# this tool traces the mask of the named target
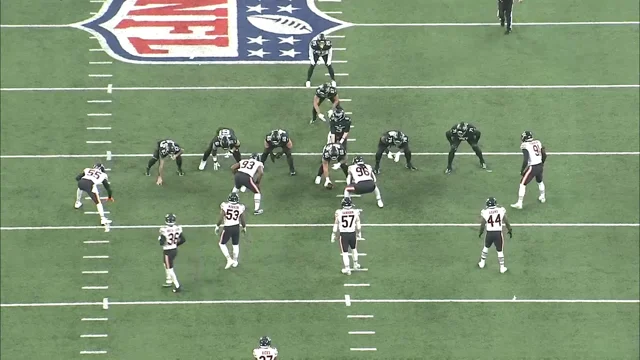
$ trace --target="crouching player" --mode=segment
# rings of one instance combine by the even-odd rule
[[[344,191],[344,197],[349,198],[352,193],[360,195],[374,192],[376,197],[378,207],[382,208],[384,206],[382,200],[380,191],[377,185],[377,180],[370,165],[366,164],[361,156],[356,156],[353,160],[353,165],[349,166],[347,178],[347,185]]]
[[[259,185],[263,175],[263,163],[259,161],[260,155],[254,152],[249,159],[245,159],[233,165],[231,169],[234,174],[234,180],[235,184],[232,192],[237,194],[239,190],[244,192],[248,187],[254,194],[254,215],[258,215],[263,213],[263,209],[260,208],[261,204],[261,194]]]

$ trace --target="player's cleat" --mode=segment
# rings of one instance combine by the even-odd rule
[[[394,155],[390,152],[388,152],[387,155],[388,159],[392,160],[394,159]]]
[[[172,289],[173,294],[174,293],[178,293],[180,292],[182,288],[180,287],[176,287]]]
[[[167,282],[163,284],[162,287],[167,288],[168,288],[172,287],[172,282]]]
[[[383,202],[382,200],[378,200],[377,203],[377,204],[379,208],[383,208],[384,206]]]
[[[347,275],[351,275],[351,271],[350,268],[343,268],[341,271],[341,273]]]
[[[309,123],[310,124],[316,123],[315,122],[316,120],[315,119],[311,119]]]
[[[507,29],[505,32],[505,35],[509,35],[512,31],[511,29]],[[506,272],[506,267],[505,270]]]
[[[379,175],[381,172],[379,168],[375,168],[373,171],[374,174]]]
[[[320,185],[321,183],[321,176],[317,176],[315,179],[315,181],[314,181],[316,185]]]
[[[485,262],[484,260],[480,260],[478,263],[478,267],[482,269],[485,267]]]
[[[482,163],[480,164],[482,169],[487,169],[486,163]]]
[[[310,81],[306,81],[305,85],[308,89],[309,87],[310,89],[311,83]]]
[[[74,208],[77,209],[81,208],[83,205],[81,201],[76,201],[74,205]]]
[[[296,175],[296,171],[295,170],[291,170],[290,172],[290,176],[295,176]]]
[[[178,170],[177,173],[179,176],[184,176],[184,171],[180,170]]]
[[[416,170],[418,169],[411,164],[406,164],[405,167],[410,170]]]
[[[501,19],[500,20],[500,26],[503,27],[505,26],[505,20]]]
[[[448,175],[452,173],[452,169],[450,168],[446,168],[445,172],[444,173]]]
[[[511,207],[517,209],[522,209],[522,203],[514,203],[516,204],[511,204]]]
[[[503,266],[501,266],[500,269],[500,273],[504,273],[508,270],[507,267]]]
[[[246,193],[247,188],[245,186],[241,186],[240,191],[244,193],[245,191]]]
[[[206,165],[206,161],[202,161],[202,159],[198,168],[200,171],[204,170]]]
[[[234,260],[230,258],[226,260],[228,261],[227,262],[225,266],[225,270],[231,268],[234,262]]]
[[[108,219],[106,217],[101,219],[101,225],[108,225],[112,223],[112,221]]]
[[[538,199],[541,203],[545,203],[546,201],[546,200],[545,196],[541,195],[541,197],[540,195]]]
[[[336,87],[336,83],[333,79],[331,82],[331,86],[334,87]]]
[[[237,264],[239,264],[237,260],[234,260],[232,264],[232,267],[235,268],[239,265]]]
[[[150,168],[146,168],[145,170],[145,174],[146,176],[150,176]]]
[[[332,169],[335,170],[336,170],[340,169],[341,165],[340,163],[336,163],[332,165]]]
[[[359,263],[355,262],[354,265],[354,270],[358,270],[362,267],[361,266]]]
[[[264,210],[263,209],[259,209],[254,211],[254,215],[258,215],[263,214]]]

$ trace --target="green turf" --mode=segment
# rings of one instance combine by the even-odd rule
[[[638,155],[567,155],[554,152],[638,152],[638,89],[338,89],[355,123],[349,152],[372,153],[381,132],[397,127],[409,134],[413,153],[447,153],[444,132],[457,121],[471,121],[482,131],[481,146],[485,152],[509,152],[517,155],[486,155],[492,174],[481,170],[475,155],[457,155],[452,176],[445,176],[446,155],[413,155],[418,172],[409,172],[384,157],[379,181],[386,209],[377,209],[372,195],[354,200],[363,213],[365,240],[358,243],[366,271],[343,277],[338,246],[329,242],[330,224],[342,185],[330,192],[312,184],[319,162],[318,155],[295,155],[298,177],[289,177],[285,160],[269,163],[262,183],[264,216],[248,215],[249,233],[242,241],[239,268],[226,271],[213,229],[219,204],[232,188],[231,159],[222,159],[223,170],[197,172],[198,159],[218,125],[234,127],[245,152],[261,151],[263,135],[276,126],[290,130],[296,153],[318,153],[328,132],[325,123],[308,124],[313,89],[269,90],[199,90],[129,91],[3,92],[0,98],[0,149],[2,155],[107,154],[141,154],[135,157],[59,159],[1,159],[0,221],[3,227],[96,226],[98,218],[87,199],[82,210],[73,210],[76,173],[99,160],[110,168],[116,202],[105,205],[116,225],[147,225],[153,228],[100,230],[2,230],[0,273],[2,304],[97,302],[94,306],[2,308],[1,354],[6,359],[77,359],[81,350],[109,350],[101,359],[246,359],[260,336],[270,334],[284,359],[635,359],[638,353],[638,303],[362,303],[372,299],[565,299],[639,300],[639,227],[567,227],[517,226],[505,249],[508,272],[501,276],[493,249],[483,271],[475,266],[482,246],[477,234],[478,214],[487,196],[496,196],[505,207],[516,199],[520,168],[519,133],[532,129],[551,153],[544,169],[548,203],[538,204],[535,182],[528,187],[523,211],[507,210],[512,224],[613,223],[639,224],[640,168]],[[348,49],[334,53],[336,71],[350,76],[337,79],[340,85],[505,85],[638,84],[638,26],[518,26],[518,22],[594,21],[637,21],[638,2],[541,1],[516,4],[514,34],[504,38],[499,27],[357,27],[341,30],[334,46]],[[307,65],[259,66],[88,64],[93,61],[111,61],[87,32],[76,29],[1,29],[0,80],[2,88],[47,87],[236,86],[302,86]],[[357,23],[496,22],[494,3],[433,1],[352,0],[340,3],[318,3],[324,11],[343,11],[340,19]],[[64,24],[87,19],[101,4],[66,1],[28,3],[4,1],[0,9],[1,24]],[[210,226],[184,229],[188,242],[181,247],[175,268],[185,290],[177,296],[159,286],[164,279],[156,230],[166,212],[175,212],[181,224]],[[184,178],[176,176],[174,162],[167,165],[164,187],[142,173],[156,140],[171,136],[186,149]],[[332,300],[336,303],[296,304],[233,304],[233,300]],[[129,301],[222,300],[227,304],[132,305]],[[104,311],[98,303],[105,297],[120,303]],[[81,322],[82,317],[109,317],[107,322]],[[351,347],[377,347],[377,352],[350,352]],[[323,67],[317,68],[313,83],[325,81]],[[373,314],[374,319],[346,319],[351,314]],[[346,335],[356,330],[374,330],[377,335]],[[109,290],[82,290],[83,286],[109,285]],[[87,339],[79,335],[103,333],[109,338]],[[371,287],[345,288],[346,283],[368,283]],[[113,78],[89,78],[94,73],[113,73]],[[111,104],[87,104],[87,100],[114,100]],[[110,140],[113,144],[86,144],[86,140]],[[112,113],[112,117],[88,117],[88,113]],[[86,240],[109,240],[110,244],[85,244]],[[109,259],[82,259],[89,255],[109,255]],[[92,126],[111,126],[113,130],[86,130]],[[240,195],[251,210],[251,195]],[[438,226],[434,224],[475,224],[470,226]],[[106,269],[109,274],[81,274]],[[345,293],[355,301],[345,307]],[[344,179],[339,170],[331,178]]]

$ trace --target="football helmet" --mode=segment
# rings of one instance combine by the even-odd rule
[[[333,112],[331,117],[330,120],[333,121],[340,121],[344,119],[346,115],[345,116],[345,111],[341,107],[337,107]]]
[[[102,172],[106,172],[104,165],[100,163],[96,163],[93,167],[93,169],[96,169]]]
[[[271,346],[272,340],[267,336],[262,336],[259,341],[259,346],[263,347],[267,347]]]
[[[358,156],[354,157],[352,164],[353,163],[354,165],[359,164],[357,165],[364,164],[364,160],[362,156]]]
[[[532,132],[527,130],[528,131],[524,131],[521,135],[521,141],[524,142],[533,140],[533,134]]]
[[[174,225],[176,222],[176,215],[172,213],[170,213],[165,216],[165,221],[166,225]]]
[[[346,197],[342,200],[341,204],[343,208],[350,208],[354,206],[354,205],[350,197]]]
[[[339,150],[336,144],[329,144],[325,150],[325,154],[331,159],[329,160],[335,161],[338,159],[339,155]]]
[[[493,197],[491,197],[486,200],[486,207],[490,208],[498,206],[497,205],[497,200]]]
[[[261,156],[259,156],[261,155],[257,153],[253,153],[250,155],[250,159],[254,159],[255,160],[260,161]]]
[[[237,193],[232,192],[228,197],[228,202],[233,203],[238,203],[239,201],[239,197]]]
[[[464,122],[462,122],[456,125],[456,134],[460,137],[464,137],[467,132],[468,128],[468,124]]]
[[[270,133],[269,138],[271,139],[271,143],[275,146],[278,146],[281,142],[282,138],[281,140],[280,131],[278,130],[274,130]]]

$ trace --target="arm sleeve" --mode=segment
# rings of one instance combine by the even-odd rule
[[[524,171],[528,163],[529,155],[529,153],[527,149],[524,149],[522,150],[523,154],[523,161],[521,169],[521,173]]]
[[[185,243],[186,241],[186,239],[182,233],[181,233],[179,237],[179,242],[178,240],[177,246],[179,246]]]
[[[79,181],[84,175],[84,173],[81,173],[77,175],[75,179],[77,180],[75,181]]]
[[[166,241],[166,237],[163,235],[159,235],[158,240],[160,245],[165,245]]]
[[[544,146],[541,150],[542,154],[542,163],[545,163],[547,156],[546,152],[544,148]]]
[[[112,196],[112,190],[110,184],[106,178],[102,183],[103,185],[107,191],[108,197],[111,198]]]

